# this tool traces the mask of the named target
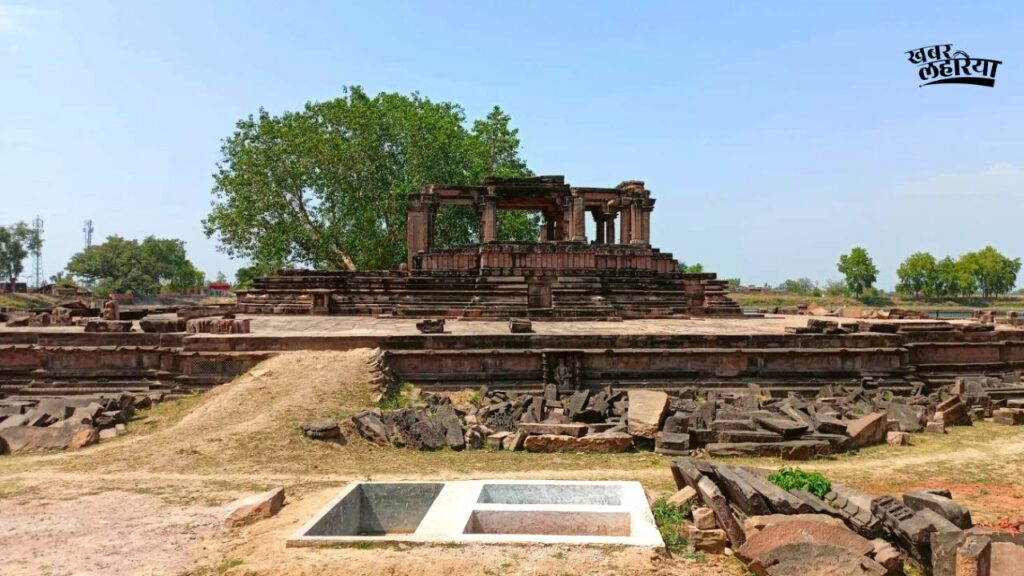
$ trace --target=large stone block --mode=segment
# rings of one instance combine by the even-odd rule
[[[855,448],[884,443],[886,441],[887,427],[887,414],[882,412],[877,412],[862,417],[847,423],[846,433],[851,439],[851,447]]]
[[[669,399],[665,392],[649,390],[629,390],[628,395],[629,406],[627,415],[628,421],[628,430],[631,435],[654,440],[656,434],[661,428],[662,422],[668,408]]]
[[[284,488],[277,488],[272,490],[240,499],[234,502],[228,506],[228,513],[224,521],[225,527],[233,528],[252,523],[277,514],[283,506],[285,501],[285,495]]]
[[[929,509],[939,514],[961,529],[965,530],[973,526],[970,511],[962,507],[950,498],[930,492],[916,491],[903,494],[903,504],[912,510],[917,511],[924,509]]]

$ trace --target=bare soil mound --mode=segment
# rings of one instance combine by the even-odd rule
[[[342,444],[310,441],[301,435],[298,427],[303,421],[319,417],[329,417],[344,420],[370,404],[374,388],[371,382],[371,349],[346,351],[289,352],[280,354],[261,363],[245,374],[202,395],[198,400],[186,401],[178,407],[169,406],[166,415],[158,411],[130,427],[132,433],[124,442],[113,443],[108,450],[96,450],[92,468],[121,469],[144,463],[145,469],[194,473],[205,472],[212,468],[241,473],[253,470],[286,472],[291,457],[315,458],[323,451],[346,449]],[[188,411],[182,418],[175,410]],[[146,435],[147,428],[156,428],[155,432]]]

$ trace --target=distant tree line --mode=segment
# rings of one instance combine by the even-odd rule
[[[61,273],[52,279],[57,283],[66,283],[69,278],[89,287],[97,294],[103,296],[113,293],[129,293],[137,295],[150,295],[165,291],[182,291],[203,287],[205,283],[205,275],[187,258],[184,241],[176,239],[164,239],[151,236],[139,241],[112,235],[101,244],[93,245],[72,256],[66,267],[67,274]]]
[[[928,252],[918,252],[908,257],[897,269],[898,283],[895,291],[900,294],[917,297],[968,297],[972,296],[995,297],[1013,292],[1021,266],[1021,258],[1008,258],[990,245],[981,250],[964,254],[957,259],[947,256],[939,260]],[[804,296],[819,297],[823,295],[836,296],[853,294],[859,297],[876,292],[873,287],[877,279],[878,270],[870,256],[863,247],[854,247],[851,252],[840,257],[837,268],[844,278],[842,282],[827,282],[823,288],[809,278],[788,279],[777,286],[777,291]]]
[[[990,245],[981,250],[964,254],[955,260],[950,255],[938,260],[928,252],[917,252],[906,259],[897,270],[899,281],[896,287],[898,293],[916,296],[939,297],[961,297],[979,294],[985,298],[1007,294],[1013,291],[1021,265],[1021,258],[1008,258]]]

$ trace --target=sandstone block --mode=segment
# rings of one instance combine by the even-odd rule
[[[285,495],[284,488],[277,488],[272,490],[237,500],[228,506],[228,512],[224,522],[224,527],[231,528],[246,525],[277,514],[283,506],[285,501]]]
[[[712,509],[704,507],[693,508],[692,514],[694,527],[700,530],[710,530],[718,528],[714,512]]]
[[[669,402],[668,395],[664,392],[649,390],[629,390],[628,395],[629,406],[627,415],[628,421],[628,430],[631,435],[643,438],[654,439],[657,432],[661,429],[661,425],[667,411]]]

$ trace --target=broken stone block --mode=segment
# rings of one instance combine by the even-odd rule
[[[897,446],[909,446],[911,443],[911,438],[908,432],[891,431],[887,433],[886,440],[888,445],[896,447]]]
[[[381,419],[376,414],[369,412],[362,412],[352,417],[352,421],[355,425],[357,430],[362,437],[373,443],[383,446],[389,445],[389,435],[385,426]]]
[[[847,423],[846,430],[846,434],[851,440],[851,447],[855,448],[873,445],[880,444],[886,440],[887,428],[887,417],[885,413],[881,412],[877,412],[862,417]]]
[[[509,328],[511,333],[532,333],[532,322],[527,319],[509,319]]]
[[[993,411],[993,421],[998,424],[1015,426],[1020,425],[1024,425],[1024,410],[1016,408],[1000,408]]]
[[[662,422],[668,408],[669,397],[665,392],[649,390],[629,390],[628,395],[628,432],[634,436],[653,440],[656,434],[661,428]]]
[[[925,426],[925,432],[929,433],[938,434],[946,434],[945,426],[942,422],[928,421]]]
[[[462,424],[454,408],[451,404],[445,404],[438,407],[436,413],[438,422],[444,430],[445,440],[446,444],[454,450],[462,450],[466,447],[465,434]]]
[[[1009,542],[995,542],[991,543],[989,576],[1011,576],[1019,574],[1024,566],[1024,546]]]
[[[904,572],[903,567],[903,558],[899,550],[883,539],[878,538],[871,541],[873,546],[872,558],[886,569],[886,576],[902,576]]]
[[[895,423],[899,431],[915,433],[920,432],[923,428],[921,417],[915,409],[909,405],[894,401],[889,403],[886,409],[887,418],[890,424]]]
[[[885,576],[887,570],[875,561],[865,556],[861,556],[842,547],[811,542],[794,542],[774,548],[748,565],[747,569],[757,576]]]
[[[628,434],[613,432],[604,432],[606,433],[592,434],[580,438],[563,435],[533,435],[527,436],[524,442],[524,449],[529,452],[621,452],[629,450],[632,446],[632,437]]]
[[[676,433],[658,432],[655,436],[655,452],[660,454],[676,456],[684,456],[690,453],[689,443],[690,441],[689,435],[684,433]]]
[[[285,495],[284,488],[277,488],[266,492],[250,496],[236,501],[228,506],[228,513],[224,521],[224,526],[228,528],[234,528],[255,522],[262,519],[271,517],[277,514],[283,506],[285,501]]]
[[[991,541],[985,537],[968,537],[957,549],[955,559],[955,576],[990,576],[991,558]]]
[[[567,435],[577,437],[584,436],[589,430],[589,425],[581,423],[568,423],[566,424],[543,422],[537,423],[519,423],[518,429],[532,435],[539,435],[543,434],[556,435]]]
[[[444,333],[445,325],[445,319],[426,319],[416,323],[416,327],[421,334],[439,334]]]
[[[714,482],[709,478],[701,476],[697,484],[696,489],[705,505],[709,506],[715,513],[718,525],[725,531],[729,541],[734,549],[744,544],[745,536],[741,527],[733,514],[728,501]]]
[[[685,486],[667,499],[668,504],[678,507],[690,506],[697,498],[697,493],[691,486]]]
[[[85,323],[84,332],[91,333],[126,333],[131,331],[133,322],[129,321],[90,320]]]
[[[340,428],[336,420],[326,418],[322,418],[303,423],[300,427],[304,435],[312,439],[328,440],[337,438],[341,436]]]
[[[690,526],[687,532],[687,538],[691,546],[698,551],[713,554],[723,554],[728,543],[725,531],[717,528],[705,529],[699,529],[695,526]]]
[[[714,512],[712,509],[704,507],[699,507],[692,510],[693,522],[694,527],[700,530],[710,530],[718,528]]]
[[[504,448],[504,442],[507,437],[511,436],[511,432],[507,431],[500,431],[487,436],[486,445],[489,449],[500,450]]]
[[[917,511],[927,508],[939,514],[961,529],[965,530],[971,528],[973,524],[970,511],[964,508],[948,497],[930,492],[916,491],[903,494],[903,504],[912,510]]]
[[[953,396],[936,405],[936,410],[933,416],[933,421],[940,422],[947,426],[954,425],[971,425],[972,421],[966,406],[961,400],[960,396]]]
[[[759,416],[754,416],[753,421],[758,425],[768,430],[779,434],[786,439],[792,439],[798,437],[806,432],[809,428],[807,424],[795,422],[786,418]]]
[[[778,547],[801,542],[832,546],[846,550],[856,555],[866,557],[873,551],[873,544],[843,525],[839,525],[803,519],[795,519],[769,524],[755,534],[748,535],[745,544],[736,550],[737,557],[749,564],[763,557]]]
[[[13,454],[38,451],[77,449],[99,442],[99,433],[94,427],[77,425],[78,426],[55,426],[49,427],[17,426],[0,429],[0,444],[5,452]]]

